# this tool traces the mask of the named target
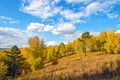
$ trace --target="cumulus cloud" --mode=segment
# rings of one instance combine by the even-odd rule
[[[29,24],[27,28],[28,31],[32,31],[37,30],[39,32],[49,32],[53,30],[54,28],[54,26],[50,25],[45,25],[40,23],[34,22],[33,22]]]
[[[25,30],[16,29],[12,28],[8,28],[0,27],[0,48],[5,48],[12,47],[10,46],[16,45],[20,47],[24,47],[27,46],[27,41],[30,37],[34,35],[33,33],[25,31]]]
[[[45,33],[46,32],[49,32],[54,30],[54,26],[48,25],[47,24],[44,28]]]
[[[28,27],[27,26],[27,30],[39,30],[37,31],[42,32],[45,25],[43,24],[38,23],[34,22],[36,23],[30,23]]]
[[[27,28],[28,31],[35,31],[33,30],[40,32],[50,32],[55,35],[66,34],[73,34],[76,30],[76,26],[75,28],[74,24],[70,23],[60,23],[56,26],[58,27],[54,27],[53,25],[46,25],[39,23],[30,23]]]
[[[85,9],[86,14],[89,15],[94,14],[99,11],[101,11],[102,7],[101,3],[99,2],[92,2],[94,3],[90,3]]]
[[[50,41],[46,43],[47,46],[51,46],[58,45],[58,43],[54,41]]]
[[[53,16],[58,13],[61,9],[55,6],[55,4],[59,2],[59,0],[52,0],[54,1],[46,0],[23,0],[23,2],[22,2],[20,10],[24,12],[32,15],[40,18],[45,19],[49,17]],[[29,5],[26,5],[27,4]]]
[[[59,26],[53,30],[52,33],[56,35],[63,34],[71,34],[75,33],[76,29],[76,28],[73,24],[69,23],[62,23],[57,25]]]
[[[62,11],[59,13],[67,19],[71,21],[71,23],[84,23],[86,21],[79,19],[81,18],[85,16],[86,15],[82,12],[80,12],[74,13],[73,11],[69,10],[66,10]]]
[[[116,33],[120,33],[120,30],[117,30]]]

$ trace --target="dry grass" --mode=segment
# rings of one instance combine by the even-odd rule
[[[104,71],[102,70],[109,69],[110,72],[115,71],[117,67],[115,62],[118,57],[120,57],[120,55],[114,54],[109,54],[93,53],[87,53],[87,56],[83,56],[83,55],[78,56],[77,54],[69,56],[59,59],[59,63],[57,65],[53,66],[49,63],[45,64],[45,67],[42,69],[38,71],[33,72],[29,74],[22,76],[18,79],[22,80],[103,80],[104,75],[107,73],[107,71]],[[111,77],[108,79],[104,79],[107,80],[117,80],[119,78],[120,80],[120,78],[116,76],[117,77]],[[105,74],[103,74],[104,72]]]

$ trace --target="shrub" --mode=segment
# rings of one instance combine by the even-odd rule
[[[5,77],[7,73],[7,69],[8,67],[5,63],[0,61],[0,80],[3,80]]]
[[[51,64],[54,65],[58,64],[58,60],[57,59],[53,59]]]
[[[120,72],[120,59],[118,59],[116,60],[117,68]]]

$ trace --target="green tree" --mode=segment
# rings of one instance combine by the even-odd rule
[[[22,56],[20,51],[18,47],[16,45],[14,46],[9,50],[11,51],[6,51],[7,53],[6,52],[7,56],[7,60],[5,61],[8,66],[8,75],[12,77],[17,77],[17,76],[22,74],[25,57],[24,59],[23,56]]]

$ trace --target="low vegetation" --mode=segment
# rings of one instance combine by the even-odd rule
[[[118,73],[119,75],[117,68],[119,68],[120,70],[120,65],[117,65],[120,64],[120,60],[118,60],[120,56],[120,55],[108,54],[98,53],[98,52],[96,53],[87,53],[87,56],[86,57],[82,55],[80,56],[79,56],[76,54],[62,58],[58,60],[60,62],[57,65],[53,66],[49,63],[45,64],[44,68],[40,70],[33,72],[27,75],[24,75],[18,78],[18,79],[23,80],[48,80],[46,79],[52,80],[119,80],[120,78],[118,79]],[[115,79],[116,77],[117,79]],[[117,60],[117,63],[116,62]]]

